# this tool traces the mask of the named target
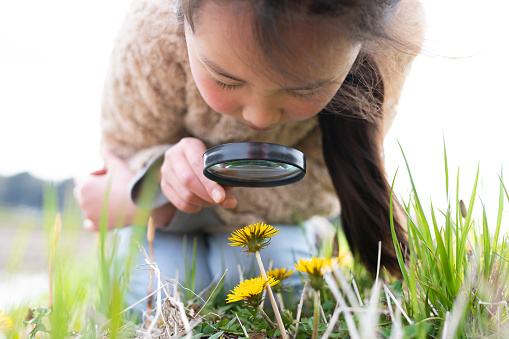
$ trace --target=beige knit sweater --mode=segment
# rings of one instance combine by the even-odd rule
[[[116,39],[106,80],[102,105],[102,144],[127,161],[134,171],[139,171],[150,157],[184,137],[189,136],[199,138],[209,147],[224,143],[246,141],[263,141],[291,146],[300,150],[306,155],[307,174],[303,180],[295,184],[272,188],[235,188],[232,192],[238,199],[237,207],[233,209],[216,208],[216,212],[228,227],[235,228],[262,221],[275,224],[295,222],[295,213],[305,220],[314,215],[330,217],[339,214],[339,203],[323,159],[321,148],[321,136],[316,117],[306,121],[284,124],[268,132],[254,131],[235,119],[215,112],[204,102],[193,80],[188,61],[186,48],[169,1],[164,0],[135,0]],[[399,96],[405,69],[410,60],[404,59],[397,72],[393,72],[393,87],[387,112],[390,117],[387,121],[392,121],[393,109]]]

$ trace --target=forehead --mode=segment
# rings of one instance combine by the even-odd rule
[[[247,1],[230,1],[224,2],[204,1],[194,18],[194,37],[204,52],[213,54],[210,58],[216,57],[220,60],[229,59],[233,56],[256,71],[273,77],[277,74],[281,79],[290,78],[329,77],[333,74],[347,72],[353,63],[360,48],[359,44],[354,44],[348,39],[340,34],[329,34],[326,26],[297,19],[286,25],[268,21],[263,17],[258,16]]]

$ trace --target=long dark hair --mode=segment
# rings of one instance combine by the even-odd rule
[[[375,272],[377,265],[378,243],[382,241],[382,263],[391,273],[400,274],[391,236],[390,221],[390,187],[385,174],[382,145],[388,98],[394,99],[394,84],[389,81],[390,68],[396,68],[397,60],[402,54],[415,55],[420,49],[421,41],[419,16],[408,12],[421,10],[416,0],[236,0],[240,7],[248,4],[255,14],[251,16],[253,33],[268,63],[286,77],[304,78],[309,74],[306,65],[316,66],[315,55],[290,42],[295,25],[308,25],[315,32],[316,50],[334,48],[335,39],[347,38],[352,44],[362,44],[361,51],[354,66],[333,99],[318,115],[322,132],[324,157],[341,205],[342,225],[352,251],[358,253],[362,261],[371,272]],[[182,0],[176,11],[194,32],[193,19],[203,0]],[[395,228],[398,240],[404,250],[407,240],[402,220],[395,214]],[[404,2],[413,2],[405,7],[406,12],[399,6]],[[231,3],[235,0],[213,0]],[[245,25],[245,21],[239,20],[239,24]],[[404,73],[404,68],[395,72]]]
[[[358,66],[348,75],[335,97],[319,115],[319,119],[322,135],[324,157],[340,201],[342,210],[341,215],[342,226],[352,251],[357,254],[368,269],[373,273],[377,269],[378,255],[378,244],[381,240],[382,250],[382,264],[393,274],[400,275],[398,262],[395,254],[390,225],[390,202],[391,188],[387,182],[382,154],[383,130],[383,117],[382,110],[384,99],[384,83],[375,63],[370,57],[361,55]],[[394,222],[397,237],[404,253],[408,243],[404,228],[396,216]],[[395,202],[394,211],[398,208]]]

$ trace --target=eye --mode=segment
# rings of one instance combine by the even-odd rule
[[[301,93],[288,91],[290,92],[288,92],[290,95],[302,100],[309,100],[314,98],[318,93],[318,91],[314,91],[306,93]]]
[[[241,86],[242,85],[236,85],[228,84],[216,79],[214,79],[215,82],[217,86],[221,87],[224,90],[233,90]]]

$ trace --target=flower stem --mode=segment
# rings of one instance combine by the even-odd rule
[[[284,311],[285,307],[284,308],[284,303],[283,298],[281,293],[276,293],[276,297],[280,307],[282,308],[280,309]]]
[[[267,287],[266,287],[268,292],[270,301],[276,318],[281,334],[282,339],[287,339],[287,336],[286,331],[283,324],[281,316],[279,312],[278,307],[276,302],[271,288],[269,283],[267,283]],[[259,252],[255,252],[255,255],[259,265],[261,273],[265,280],[267,277],[261,258],[261,257]]]
[[[258,310],[262,316],[267,322],[272,329],[273,327],[273,329],[277,327],[277,325],[273,322],[271,320],[266,313],[265,313],[260,305],[258,305]]]
[[[314,290],[314,315],[313,322],[312,339],[316,339],[317,338],[318,330],[318,325],[320,321],[320,294],[319,290]]]

